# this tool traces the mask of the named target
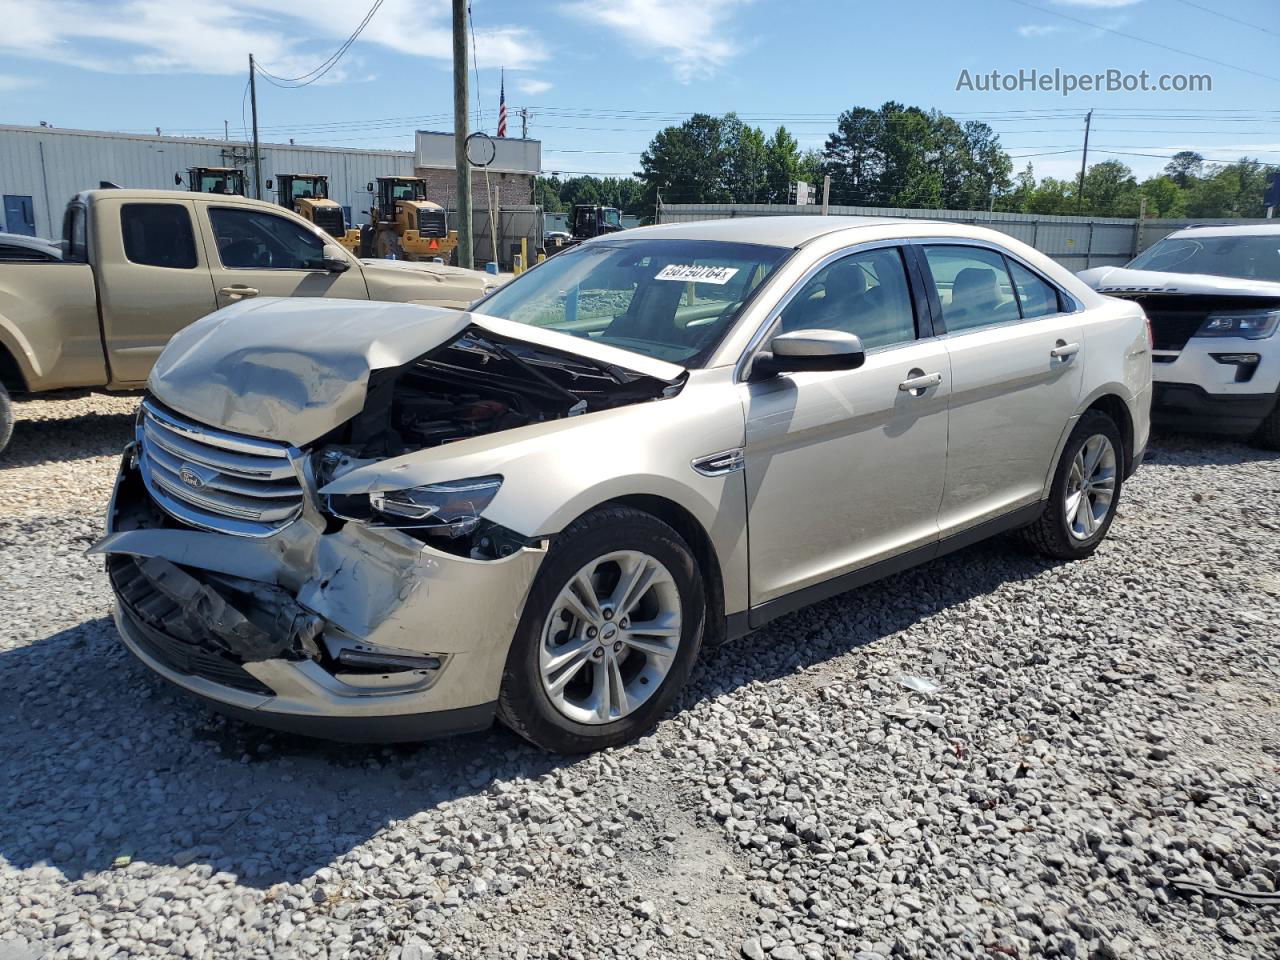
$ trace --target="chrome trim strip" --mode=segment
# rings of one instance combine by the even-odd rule
[[[708,455],[696,459],[691,462],[691,466],[698,473],[707,477],[713,477],[724,476],[742,470],[745,465],[744,449],[739,446],[731,449]]]

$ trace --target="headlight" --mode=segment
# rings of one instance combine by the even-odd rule
[[[1211,313],[1194,336],[1200,337],[1238,337],[1246,339],[1263,339],[1274,334],[1280,321],[1280,309],[1269,311],[1240,311]]]
[[[399,490],[373,493],[369,495],[369,503],[373,511],[393,525],[421,528],[452,537],[462,536],[473,531],[479,523],[480,515],[496,495],[502,484],[502,476],[488,476],[427,485]]]

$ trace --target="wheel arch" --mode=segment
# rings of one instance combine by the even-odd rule
[[[1127,402],[1116,392],[1104,392],[1092,399],[1086,407],[1081,411],[1081,415],[1092,410],[1100,411],[1111,418],[1121,433],[1124,462],[1123,477],[1128,478],[1135,470],[1135,426]]]
[[[4,342],[0,339],[0,384],[11,394],[27,392],[27,380],[22,367],[14,354]]]
[[[583,512],[580,516],[605,506],[625,506],[653,516],[675,529],[690,547],[703,580],[708,615],[704,630],[704,643],[711,647],[727,640],[723,573],[719,557],[712,539],[703,525],[687,508],[675,501],[661,495],[636,493],[612,497]]]

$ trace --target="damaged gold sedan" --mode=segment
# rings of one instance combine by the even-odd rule
[[[1106,535],[1124,479],[1142,458],[1150,374],[1141,312],[1097,295],[1040,254],[994,233],[959,225],[803,217],[668,226],[595,240],[553,258],[461,313],[403,304],[286,300],[245,302],[211,315],[175,336],[155,367],[109,510],[108,535],[91,549],[106,556],[123,642],[150,669],[227,713],[268,726],[337,739],[396,741],[485,728],[496,717],[544,748],[578,752],[623,742],[646,730],[671,706],[703,645],[743,634],[774,617],[1001,530],[1030,525],[1035,543],[1056,557],[1086,557]]]

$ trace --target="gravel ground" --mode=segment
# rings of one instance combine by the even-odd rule
[[[503,730],[410,748],[359,748],[304,741],[221,720],[168,688],[131,661],[115,637],[101,565],[80,553],[96,537],[117,451],[129,434],[133,398],[86,397],[21,403],[14,450],[0,465],[0,594],[6,598],[0,661],[0,958],[48,956],[308,957],[819,958],[947,957],[1251,958],[1280,955],[1280,909],[1177,891],[1176,878],[1266,892],[1280,884],[1280,512],[1280,458],[1232,444],[1165,436],[1126,493],[1112,536],[1090,562],[1050,565],[1003,541],[981,546],[789,617],[704,659],[678,711],[638,744],[572,762],[540,754]],[[902,677],[926,678],[937,689],[925,694],[904,686]]]

